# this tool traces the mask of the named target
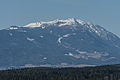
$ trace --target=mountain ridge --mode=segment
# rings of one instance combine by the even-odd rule
[[[0,30],[0,38],[1,36],[0,43],[0,55],[4,57],[0,57],[0,65],[1,67],[8,66],[6,67],[15,66],[24,66],[28,64],[31,64],[31,66],[44,66],[64,66],[62,67],[69,66],[77,66],[82,64],[85,65],[95,65],[114,64],[119,63],[120,59],[119,60],[120,52],[119,54],[120,48],[120,38],[118,37],[114,34],[108,31],[102,27],[98,25],[95,25],[91,23],[85,22],[81,20],[72,18],[73,19],[60,20],[56,20],[52,21],[44,22],[43,21],[35,23],[31,23],[27,25],[20,27],[22,26],[10,26],[12,27],[6,29]]]

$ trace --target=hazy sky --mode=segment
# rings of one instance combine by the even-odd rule
[[[0,0],[0,29],[10,27],[8,26],[15,25],[22,26],[27,24],[31,22],[42,21],[46,21],[53,20],[58,18],[59,19],[73,18],[80,19],[84,21],[88,21],[94,23],[94,24],[98,24],[105,28],[106,29],[120,36],[120,0]]]

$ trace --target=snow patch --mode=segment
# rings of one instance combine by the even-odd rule
[[[70,56],[73,56],[73,54],[71,53],[67,54]]]
[[[63,37],[69,37],[71,35],[69,34],[65,34],[67,35],[63,35]]]
[[[82,25],[86,24],[87,23],[79,19],[76,21]]]
[[[67,56],[69,54],[63,54]]]
[[[34,39],[27,37],[27,40],[32,41],[36,40]]]
[[[45,60],[48,58],[46,57],[42,58]]]
[[[58,43],[61,43],[61,41],[63,37],[59,37],[61,38],[58,38]]]
[[[45,36],[40,36],[42,38]]]
[[[45,26],[44,25],[50,26],[51,25],[56,26],[56,25],[60,27],[70,25],[76,25],[76,23],[78,23],[82,25],[86,23],[85,22],[81,20],[77,19],[79,20],[77,20],[73,18],[67,18],[69,19],[61,20],[57,19],[57,20],[45,22],[41,21],[42,22],[31,23],[27,25],[23,26],[26,27],[32,27],[33,28],[38,27],[42,27],[44,30]],[[58,25],[58,23],[59,23],[59,24]]]
[[[71,33],[73,34],[66,34],[61,37],[58,38],[58,43],[59,43],[63,42],[61,40],[64,38],[66,38],[73,35],[76,35],[76,33]]]
[[[77,53],[80,53],[78,54],[69,53],[64,55],[69,56],[71,56],[75,58],[80,58],[88,60],[89,58],[100,59],[104,58],[105,57],[110,55],[108,53],[104,53],[96,52],[96,51],[92,53],[93,52],[87,52],[76,50]]]
[[[26,27],[39,27],[43,24],[41,22],[37,22],[35,23],[31,23],[27,25],[23,26]]]
[[[103,61],[107,61],[113,59],[117,59],[114,57],[109,57],[111,58],[101,59]]]
[[[8,29],[12,30],[19,29],[16,27],[11,27]]]

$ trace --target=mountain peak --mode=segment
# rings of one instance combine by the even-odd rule
[[[66,19],[68,21],[74,22],[78,21],[74,18],[70,18]]]
[[[32,23],[29,24],[24,26],[25,27],[40,27],[45,24],[50,25],[56,25],[60,27],[62,26],[69,25],[76,25],[74,24],[78,23],[82,25],[86,23],[85,22],[79,19],[71,18],[69,18],[64,20],[58,19],[51,21],[45,22],[43,21]],[[58,23],[59,23],[59,24],[58,25]]]

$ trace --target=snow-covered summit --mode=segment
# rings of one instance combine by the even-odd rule
[[[56,25],[60,27],[67,25],[76,25],[78,23],[82,25],[86,23],[85,22],[79,19],[71,18],[67,18],[69,19],[61,20],[58,19],[56,20],[46,22],[42,21],[34,23],[31,23],[24,26],[25,27],[34,27],[32,28],[36,27],[40,27],[46,24],[47,25]]]
[[[62,28],[66,26],[67,26],[68,29],[71,29],[72,32],[83,30],[81,31],[86,32],[91,32],[89,33],[97,35],[105,40],[115,41],[111,38],[116,38],[117,40],[117,36],[116,36],[112,33],[111,33],[102,27],[101,26],[92,24],[93,23],[83,21],[79,19],[71,18],[67,18],[69,19],[61,20],[63,19],[58,19],[51,21],[46,22],[44,21],[37,22],[28,24],[22,27],[29,28],[36,28],[41,27],[42,29],[46,28],[50,26],[51,27],[52,26]],[[11,27],[7,29],[9,30],[17,30],[21,27],[19,26],[11,26]],[[71,27],[68,27],[69,26]]]

